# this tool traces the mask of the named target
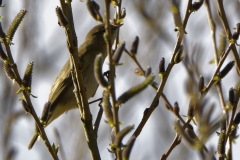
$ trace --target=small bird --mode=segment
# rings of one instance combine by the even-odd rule
[[[77,103],[73,92],[74,88],[72,80],[70,64],[70,60],[68,60],[60,72],[55,81],[51,89],[49,96],[48,101],[45,105],[42,114],[41,119],[44,123],[44,127],[48,126],[51,122],[60,116],[60,115],[69,110],[77,107]],[[88,33],[83,44],[78,48],[78,53],[81,65],[83,69],[82,71],[83,81],[84,85],[86,89],[87,99],[93,97],[98,87],[98,84],[95,78],[94,73],[94,61],[96,56],[101,52],[103,60],[101,65],[103,65],[103,61],[104,61],[107,55],[107,46],[103,36],[105,32],[104,24],[100,24],[92,28]],[[115,26],[110,24],[111,35],[110,39],[113,44],[116,37],[118,29],[121,25]],[[36,141],[38,136],[38,129],[39,128],[35,127],[35,133],[32,138],[28,146],[28,150],[32,148]]]

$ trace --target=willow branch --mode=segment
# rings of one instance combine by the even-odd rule
[[[78,46],[77,37],[75,31],[73,18],[71,4],[70,0],[66,1],[67,0],[60,0],[61,7],[65,16],[66,16],[69,24],[65,27],[66,38],[67,44],[68,49],[71,62],[71,66],[73,82],[74,86],[74,92],[77,102],[80,114],[81,120],[84,130],[90,153],[91,158],[94,160],[99,160],[101,159],[97,143],[97,138],[95,133],[93,129],[92,120],[92,115],[89,107],[85,88],[83,82],[83,78],[82,73],[78,66],[80,66],[80,64],[78,56]]]

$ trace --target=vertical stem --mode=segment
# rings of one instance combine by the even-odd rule
[[[110,78],[109,79],[111,88],[110,89],[110,93],[112,101],[112,103],[113,109],[112,107],[113,112],[114,128],[116,132],[116,135],[119,131],[119,124],[118,113],[118,109],[119,108],[115,107],[116,102],[115,85],[114,77],[115,75],[115,68],[112,62],[111,46],[112,46],[111,42],[109,38],[107,38],[107,49],[109,61],[110,74]],[[106,37],[111,37],[110,26],[109,22],[110,16],[110,0],[105,0],[105,7],[106,11],[105,16],[105,23],[106,33]],[[122,160],[122,158],[121,149],[117,149],[117,158],[118,160]]]
[[[61,7],[63,11],[63,12],[67,18],[69,24],[65,28],[66,37],[67,45],[70,57],[71,63],[72,76],[73,80],[74,88],[75,92],[74,93],[77,101],[81,119],[86,139],[88,143],[88,147],[90,152],[91,159],[95,160],[99,160],[101,159],[97,143],[97,138],[95,133],[93,129],[92,120],[92,115],[89,107],[85,88],[83,82],[83,78],[82,73],[79,68],[80,64],[78,54],[78,46],[77,37],[75,31],[73,18],[71,4],[70,0],[60,0]]]

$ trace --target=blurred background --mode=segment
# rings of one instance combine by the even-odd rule
[[[0,8],[0,15],[4,16],[1,20],[5,33],[14,18],[21,9],[26,9],[28,12],[16,33],[11,46],[12,53],[21,75],[23,75],[28,62],[34,61],[32,88],[32,94],[38,97],[31,99],[37,113],[40,117],[45,101],[47,101],[51,86],[63,66],[69,57],[66,45],[64,29],[58,25],[55,8],[60,5],[58,1],[43,0],[39,1],[27,0],[3,0],[4,7]],[[126,41],[126,47],[129,51],[134,38],[138,36],[140,40],[137,57],[144,70],[150,65],[155,76],[155,81],[159,83],[158,71],[159,60],[164,56],[167,65],[171,58],[177,38],[177,32],[173,32],[175,27],[169,1],[165,0],[122,0],[122,6],[126,9],[127,13],[120,31],[120,41]],[[206,85],[215,71],[216,65],[208,62],[214,59],[214,53],[206,8],[204,4],[199,10],[191,15],[187,24],[185,37],[183,43],[185,48],[183,62],[174,66],[164,89],[164,93],[172,105],[177,101],[179,105],[181,115],[186,115],[189,103],[189,93],[192,88],[198,88],[190,81],[193,77],[189,75],[189,68],[194,70],[196,80],[202,74],[205,78]],[[15,94],[19,87],[8,79],[2,69],[0,76],[1,81],[0,88],[1,92],[0,101],[0,159],[15,159],[48,160],[52,159],[42,140],[35,144],[32,150],[28,151],[27,146],[33,134],[34,122],[32,117],[23,111],[20,101],[20,95]],[[160,103],[151,116],[135,143],[131,156],[132,160],[152,160],[159,159],[167,151],[175,136],[173,125],[177,118],[167,110],[161,98]],[[62,150],[59,154],[60,159],[72,160],[81,159],[90,159],[88,150],[79,115],[79,111],[75,109],[63,115],[45,129],[51,143],[59,144],[60,140]],[[152,88],[148,88],[120,107],[120,121],[124,123],[121,128],[133,123],[136,129],[142,118],[145,108],[149,107],[155,95],[156,91]],[[116,92],[118,96],[131,87],[143,81],[144,77],[137,76],[134,72],[137,67],[126,53],[122,55],[121,61],[125,64],[116,68]],[[90,15],[84,2],[73,0],[72,5],[75,27],[79,45],[83,42],[88,31],[98,23]],[[103,121],[107,118],[103,115],[98,134],[98,140],[101,158],[105,160],[115,159],[108,151],[109,145],[110,127]],[[170,155],[168,159],[191,159],[197,160],[201,158],[198,152],[190,147],[183,138],[181,144],[176,147]],[[223,1],[230,28],[234,28],[236,24],[240,22],[240,2],[236,0]],[[222,80],[223,97],[227,101],[229,88],[235,86],[239,79],[235,68]],[[207,96],[209,103],[214,104],[214,112],[212,119],[222,115],[221,107],[216,88],[213,86]],[[218,16],[216,1],[210,1],[211,10],[216,26],[217,45],[220,38],[224,37],[222,24]],[[216,152],[218,138],[214,132],[205,145]],[[233,159],[239,159],[239,138],[233,146]],[[90,104],[94,121],[99,110],[98,103]],[[180,8],[181,17],[184,17],[187,1],[182,1]],[[103,89],[99,87],[97,93],[90,101],[101,97]],[[102,16],[104,12],[104,1],[95,0],[100,6]],[[231,52],[223,66],[233,59]],[[105,60],[104,71],[106,71],[109,63]],[[125,143],[133,132],[123,139]],[[112,19],[116,9],[112,6]],[[59,139],[56,135],[56,130],[59,134]],[[236,47],[239,53],[239,46]]]

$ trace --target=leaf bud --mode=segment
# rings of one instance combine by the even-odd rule
[[[173,111],[176,116],[180,115],[179,114],[180,109],[178,103],[179,102],[175,102],[174,104]]]
[[[159,64],[159,77],[163,78],[165,74],[165,59],[166,58],[162,57]]]
[[[32,77],[33,66],[34,64],[35,63],[31,62],[27,65],[26,71],[25,69],[25,73],[23,79],[23,85],[26,87],[31,87]]]
[[[182,61],[183,58],[182,55],[184,49],[183,45],[181,45],[174,58],[174,63],[176,64]]]
[[[137,54],[138,46],[139,42],[139,38],[140,37],[136,36],[132,44],[132,47],[130,52],[134,55]]]
[[[61,8],[57,6],[56,10],[56,14],[58,19],[58,22],[59,26],[65,27],[68,23],[68,21]]]
[[[235,101],[235,96],[234,89],[232,88],[230,88],[229,93],[229,103],[230,101],[231,105],[234,105]]]
[[[224,70],[220,71],[220,73],[218,75],[221,79],[225,77],[232,68],[233,67],[235,62],[234,61],[230,61],[223,69]]]
[[[202,5],[204,0],[199,0],[195,2],[192,4],[192,11],[195,12],[199,9],[200,9],[200,8]]]
[[[119,63],[119,61],[123,52],[125,48],[125,42],[122,42],[118,47],[115,52],[112,58],[113,60],[114,65],[118,65]]]
[[[3,63],[4,66],[3,67],[5,72],[9,79],[10,78],[11,80],[15,79],[15,75],[11,67],[8,63]]]
[[[30,113],[31,111],[30,107],[28,105],[25,100],[21,100],[22,105],[24,109],[26,112],[26,113]]]
[[[86,4],[89,12],[92,17],[97,21],[103,22],[102,16],[101,15],[99,11],[100,9],[100,5],[99,7],[98,3],[93,0],[88,0]]]
[[[121,13],[121,18],[125,18],[126,14],[126,9],[124,8],[122,8]]]
[[[152,70],[150,66],[148,66],[145,72],[145,77],[148,77],[152,72]]]

